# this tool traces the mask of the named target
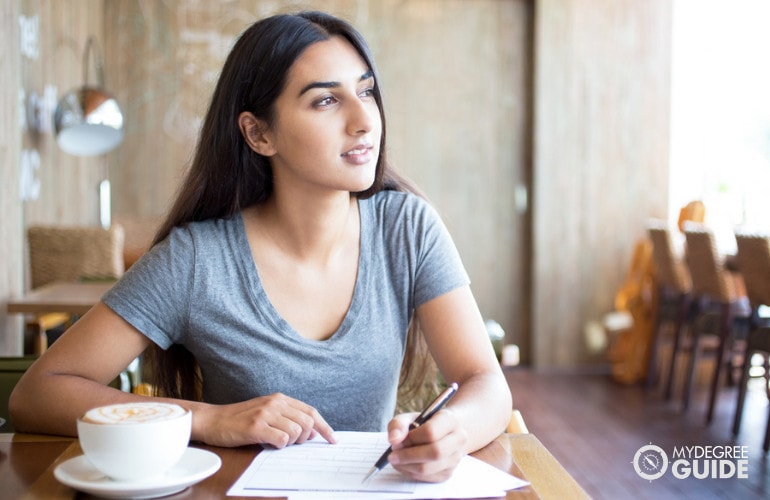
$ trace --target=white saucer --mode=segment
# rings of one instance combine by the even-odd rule
[[[221,465],[221,459],[215,453],[195,448],[188,448],[178,463],[162,477],[147,482],[133,482],[115,481],[107,477],[96,469],[84,455],[72,458],[57,466],[53,473],[56,479],[68,486],[80,491],[105,498],[120,499],[130,498],[134,499],[152,498],[170,495],[178,492],[208,477],[217,471]]]

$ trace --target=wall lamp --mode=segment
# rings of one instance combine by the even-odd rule
[[[94,37],[89,37],[86,44],[83,60],[83,85],[68,92],[60,99],[54,114],[54,123],[57,142],[62,150],[76,156],[95,156],[111,151],[121,143],[124,137],[123,126],[123,115],[117,102],[111,94],[104,89],[104,80],[102,59]],[[92,51],[94,51],[97,85],[89,85],[88,80],[89,59]]]

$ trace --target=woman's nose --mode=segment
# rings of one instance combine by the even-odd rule
[[[368,133],[374,128],[376,123],[380,121],[379,109],[374,101],[367,101],[356,99],[351,101],[348,120],[347,130],[350,135],[358,135]]]

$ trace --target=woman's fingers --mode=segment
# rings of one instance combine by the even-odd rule
[[[396,454],[392,454],[390,458],[392,464],[395,469],[417,480],[431,482],[440,482],[449,478],[462,457],[457,447],[448,442],[441,442],[403,448]]]
[[[264,406],[260,408],[258,420],[266,422],[271,429],[269,433],[270,439],[269,444],[279,447],[306,442],[317,433],[330,442],[334,442],[333,430],[316,409],[311,406],[282,394],[275,394],[265,398]]]
[[[401,421],[396,417],[389,426],[389,435],[394,452],[390,455],[390,463],[399,471],[417,480],[432,482],[444,481],[448,478],[463,456],[467,441],[467,435],[464,430],[460,428],[457,420],[450,410],[445,409],[437,413],[431,420],[397,440],[403,430]]]
[[[260,443],[280,448],[293,444],[299,444],[320,435],[330,443],[336,442],[333,430],[316,409],[300,401],[279,393],[229,405],[209,405],[206,410],[194,415],[200,430],[199,435],[205,436],[204,441],[208,444],[223,446],[238,446],[247,444]]]
[[[313,413],[314,426],[311,433],[311,440],[315,433],[316,432],[321,435],[321,437],[331,444],[335,444],[337,441],[332,428],[314,408]]]
[[[406,413],[397,415],[389,422],[388,429],[388,439],[391,446],[394,450],[403,447],[403,442],[407,437],[409,430],[409,426],[419,414],[415,412],[413,413]]]

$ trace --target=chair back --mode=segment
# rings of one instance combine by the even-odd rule
[[[30,226],[27,231],[29,247],[31,287],[36,288],[54,281],[75,281],[87,279],[114,279],[120,277],[124,271],[123,247],[124,241],[124,232],[122,226],[114,225],[107,229],[99,227]]]
[[[738,266],[744,281],[748,298],[753,308],[757,308],[761,305],[770,306],[770,236],[764,235],[736,232],[737,254]]]
[[[677,225],[680,231],[684,232],[687,222],[703,223],[705,218],[705,206],[703,202],[699,200],[695,200],[690,202],[681,208]]]
[[[653,259],[655,267],[655,275],[659,285],[665,286],[673,291],[680,293],[688,293],[691,287],[690,278],[682,256],[677,253],[674,247],[671,232],[664,222],[656,221],[652,221],[648,227],[648,233],[653,245]]]
[[[729,278],[717,248],[716,241],[712,232],[707,227],[687,224],[685,228],[686,247],[685,256],[691,279],[693,293],[724,303],[733,302],[737,297],[737,292],[733,283]]]

